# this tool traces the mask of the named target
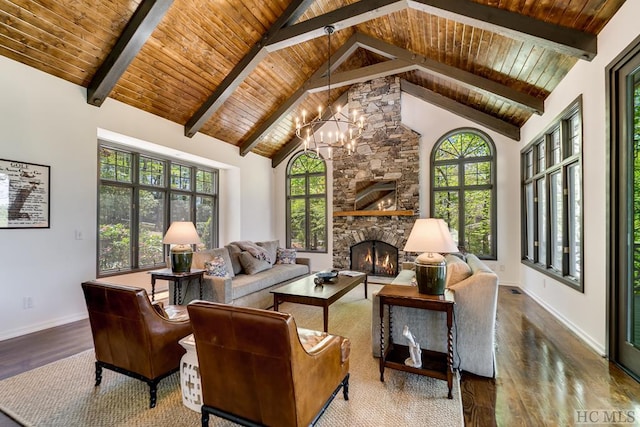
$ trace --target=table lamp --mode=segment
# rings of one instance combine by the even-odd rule
[[[163,239],[162,243],[173,245],[170,250],[171,261],[171,265],[173,273],[182,273],[191,271],[193,252],[192,244],[197,244],[201,242],[193,223],[189,221],[176,221],[171,223],[169,228]]]
[[[446,274],[446,265],[444,257],[441,253],[445,253],[458,252],[458,249],[452,238],[447,225],[444,220],[433,218],[423,218],[417,219],[412,229],[404,249],[405,252],[424,252],[417,257],[415,262],[416,268],[416,278],[419,293],[433,295],[440,295],[444,294]]]

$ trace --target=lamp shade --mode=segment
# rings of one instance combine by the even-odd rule
[[[433,218],[422,218],[416,220],[403,251],[410,252],[450,253],[459,251],[450,233],[447,225],[444,220]]]
[[[185,245],[202,243],[193,223],[189,221],[176,221],[171,223],[169,228],[163,239],[162,243],[166,244]]]

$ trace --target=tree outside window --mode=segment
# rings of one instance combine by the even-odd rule
[[[287,247],[294,248],[304,251],[327,252],[327,230],[326,163],[317,153],[310,151],[304,151],[295,155],[290,161],[287,168]]]
[[[452,234],[459,247],[484,259],[497,259],[496,234],[496,205],[495,170],[496,166],[494,145],[489,136],[477,130],[465,129],[451,132],[439,140],[433,149],[431,159],[431,180],[432,184],[431,213],[432,217],[444,219],[448,224]]]
[[[581,101],[578,100],[571,105],[539,136],[521,151],[522,167],[522,215],[523,219],[522,236],[522,261],[533,268],[542,272],[579,291],[583,291],[582,268],[582,168],[581,164],[582,128]],[[531,159],[535,158],[539,160],[532,165]]]
[[[161,240],[172,221],[194,221],[205,248],[213,248],[217,243],[217,171],[204,169],[197,166],[176,163],[170,160],[136,153],[123,148],[100,145],[99,150],[100,172],[98,222],[98,275],[104,275],[119,272],[159,267],[165,264],[165,247]]]

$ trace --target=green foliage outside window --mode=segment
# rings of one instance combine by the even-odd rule
[[[299,153],[290,161],[287,172],[287,246],[302,250],[323,252],[327,250],[327,231],[326,220],[327,216],[326,195],[326,163],[314,152],[308,151]]]
[[[634,250],[633,254],[634,266],[634,290],[635,294],[640,296],[640,204],[640,81],[636,81],[634,86],[633,101],[634,118],[633,141],[634,145],[633,156],[634,165],[633,166],[633,175],[634,185],[633,198],[634,226],[633,230],[634,236]]]
[[[100,170],[98,236],[98,264],[99,274],[160,266],[165,264],[165,246],[162,239],[171,221],[179,220],[193,221],[205,248],[214,248],[217,244],[217,209],[217,172],[173,163],[168,160],[159,159],[106,146],[99,146]]]
[[[495,161],[493,144],[489,137],[477,131],[467,130],[453,132],[440,140],[435,146],[432,153],[432,216],[446,221],[457,244],[469,252],[487,259],[496,259],[497,255],[495,232]]]

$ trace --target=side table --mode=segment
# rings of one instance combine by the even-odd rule
[[[206,270],[202,269],[193,269],[189,272],[179,273],[175,273],[170,269],[159,270],[151,271],[151,282],[152,286],[151,295],[151,300],[154,301],[155,297],[155,284],[157,279],[172,281],[174,284],[174,289],[173,304],[180,304],[181,300],[182,282],[184,281],[188,282],[193,279],[198,279],[199,283],[199,296],[201,300],[203,296],[203,291],[202,287],[203,283],[203,276]]]
[[[385,367],[414,373],[448,381],[448,398],[452,400],[453,372],[453,317],[454,301],[452,292],[447,290],[443,296],[420,294],[416,286],[396,285],[385,285],[378,294],[380,301],[380,319],[381,323],[380,352],[380,380],[384,382],[384,371]],[[392,335],[393,325],[392,306],[399,306],[446,312],[447,320],[447,354],[438,352],[422,349],[422,366],[418,367],[407,366],[404,362],[410,355],[408,346],[394,343]],[[385,349],[384,334],[384,305],[389,305],[389,342]]]
[[[179,340],[179,343],[187,352],[182,356],[180,366],[180,380],[183,404],[189,408],[197,412],[201,412],[201,407],[203,403],[202,398],[201,380],[199,372],[199,366],[194,336],[191,334]]]

